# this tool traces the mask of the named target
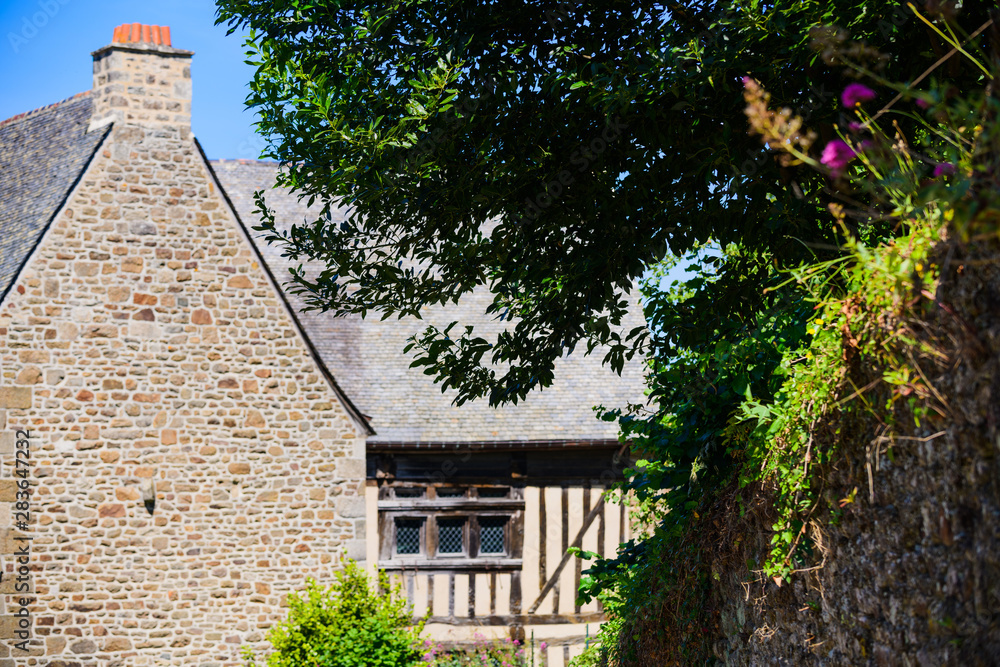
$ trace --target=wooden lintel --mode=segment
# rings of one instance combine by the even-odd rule
[[[475,573],[480,572],[521,571],[524,562],[520,559],[498,558],[494,559],[478,558],[474,559],[462,558],[455,558],[448,563],[448,559],[439,558],[437,559],[417,559],[395,562],[381,561],[377,564],[379,568],[388,571],[405,571],[424,574],[436,573],[467,572]]]

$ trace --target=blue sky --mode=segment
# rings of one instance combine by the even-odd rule
[[[0,0],[0,120],[64,99],[92,87],[92,63],[91,52],[111,42],[114,26],[134,22],[170,26],[173,46],[195,52],[192,67],[193,93],[192,123],[194,132],[211,158],[257,158],[262,142],[253,132],[253,113],[245,111],[243,103],[254,69],[245,64],[242,35],[226,36],[226,28],[214,25],[215,6],[211,0],[157,0],[153,2],[130,0]]]

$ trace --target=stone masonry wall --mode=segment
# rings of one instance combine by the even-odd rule
[[[801,574],[779,589],[772,581],[749,584],[746,568],[720,565],[720,582],[715,586],[722,634],[714,649],[724,665],[869,665],[877,667],[989,667],[1000,663],[1000,261],[1000,243],[988,239],[969,244],[941,245],[937,262],[945,267],[936,296],[941,306],[915,329],[946,356],[912,356],[930,386],[944,399],[917,424],[903,401],[896,401],[895,427],[884,442],[876,439],[887,430],[873,418],[841,432],[836,465],[825,473],[825,495],[831,503],[846,498],[839,521],[821,520],[822,548],[816,548],[817,569]],[[757,563],[768,550],[767,524],[746,535]],[[867,394],[872,406],[887,405],[890,392],[878,387]]]
[[[24,665],[237,665],[240,645],[262,641],[265,628],[282,616],[284,597],[310,577],[328,581],[342,556],[364,558],[364,437],[327,384],[208,173],[186,126],[118,122],[0,309],[0,407],[8,435],[18,428],[32,429],[31,565],[36,601],[32,606],[32,658],[5,643],[2,651]],[[3,442],[2,480],[12,480],[12,443]],[[15,562],[6,555],[0,593],[8,593]],[[9,523],[9,504],[0,502],[0,523]],[[144,495],[155,492],[155,506],[147,507]],[[2,487],[0,501],[11,501]]]

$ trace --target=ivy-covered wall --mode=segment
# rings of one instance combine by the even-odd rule
[[[728,562],[711,585],[718,623],[712,652],[727,665],[773,664],[898,665],[990,665],[1000,656],[1000,475],[997,458],[1000,445],[1000,293],[1000,246],[994,242],[969,245],[942,243],[939,260],[948,265],[936,295],[938,305],[909,350],[940,401],[944,414],[931,413],[916,426],[908,409],[901,409],[894,434],[880,441],[879,433],[887,432],[874,416],[840,432],[842,457],[822,474],[825,496],[843,509],[840,518],[817,533],[816,569],[792,578],[791,584],[778,587],[772,579],[752,581],[744,562]],[[748,522],[751,557],[764,555],[770,535],[766,521]],[[934,359],[920,350],[923,342],[948,355]],[[888,391],[872,393],[871,401],[885,401]]]

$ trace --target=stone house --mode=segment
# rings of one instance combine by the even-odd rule
[[[460,642],[478,633],[546,638],[549,664],[556,667],[578,653],[601,609],[574,603],[582,563],[563,555],[570,544],[607,554],[629,533],[625,511],[602,500],[602,489],[621,472],[621,452],[614,425],[597,421],[589,406],[641,400],[641,369],[614,377],[592,357],[564,362],[557,385],[517,408],[455,407],[400,351],[421,323],[332,318],[298,311],[296,300],[281,289],[286,267],[278,251],[252,237],[252,193],[273,184],[278,165],[251,161],[209,161],[190,130],[192,53],[172,46],[168,28],[130,24],[115,29],[112,43],[93,52],[93,90],[0,122],[0,460],[2,662],[31,665],[238,665],[240,646],[261,644],[267,627],[283,616],[283,599],[310,577],[326,582],[343,557],[395,572],[434,636]],[[267,198],[287,225],[307,219],[311,211],[287,193],[275,190]],[[428,318],[483,319],[478,295],[454,310],[428,312]]]

